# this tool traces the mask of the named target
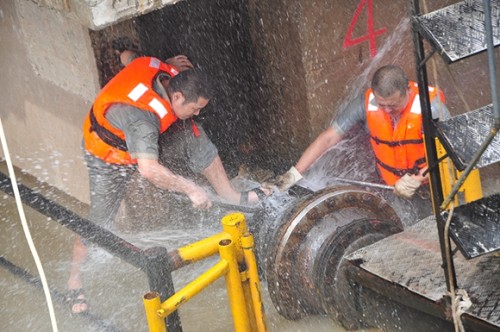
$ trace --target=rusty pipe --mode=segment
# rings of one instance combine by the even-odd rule
[[[344,277],[343,256],[355,250],[375,242],[385,237],[403,230],[403,226],[397,214],[385,200],[375,194],[350,186],[335,186],[284,203],[285,210],[281,213],[267,209],[262,214],[255,216],[258,220],[252,224],[261,228],[252,230],[259,240],[257,250],[259,265],[267,282],[271,299],[278,312],[287,319],[299,319],[309,314],[330,314],[341,320],[348,322],[357,320],[357,311],[350,309],[349,303],[344,298],[349,281]]]

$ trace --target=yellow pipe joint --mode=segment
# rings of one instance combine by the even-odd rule
[[[229,266],[227,262],[222,260],[216,264],[204,273],[177,292],[161,304],[161,306],[157,313],[160,317],[164,318],[176,310],[182,305],[206,288],[219,278],[226,274],[228,271]]]
[[[177,251],[182,260],[186,262],[195,262],[212,256],[218,253],[218,245],[221,240],[228,238],[228,234],[222,232],[217,234],[199,241],[190,244],[183,247],[177,249]]]
[[[243,260],[243,254],[241,246],[241,237],[248,232],[245,215],[239,212],[235,212],[227,215],[223,217],[221,221],[223,229],[230,237],[234,243],[237,257],[237,262],[242,264]]]
[[[222,240],[219,245],[219,248],[221,259],[225,261],[229,264],[229,272],[225,275],[226,285],[235,331],[242,332],[251,331],[249,318],[246,306],[246,301],[240,275],[238,263],[236,257],[237,256],[236,247],[232,240]]]

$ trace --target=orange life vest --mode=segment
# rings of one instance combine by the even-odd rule
[[[91,109],[84,122],[83,128],[84,144],[86,150],[107,163],[122,164],[133,164],[138,162],[131,157],[126,148],[124,132],[112,126],[106,118],[105,115],[110,105],[117,103],[128,104],[141,110],[154,113],[160,121],[160,133],[166,131],[172,123],[176,121],[177,117],[172,110],[170,103],[153,90],[153,82],[159,73],[165,73],[172,77],[178,74],[176,68],[164,63],[154,57],[139,57],[132,61],[111,80],[106,85],[98,95]]]
[[[420,100],[418,92],[418,86],[416,82],[410,82],[409,99],[407,106],[403,111],[398,122],[394,129],[391,117],[384,111],[379,109],[375,102],[374,96],[372,90],[368,89],[365,94],[365,101],[367,124],[370,134],[370,141],[375,154],[378,169],[383,180],[389,185],[394,185],[397,180],[406,173],[411,173],[415,174],[420,169],[426,166],[425,149],[423,142],[423,137],[422,122]],[[429,87],[429,94],[431,102],[436,97],[437,93],[437,89],[433,87]]]

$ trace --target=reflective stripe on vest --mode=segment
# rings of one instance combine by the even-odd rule
[[[154,111],[158,116],[161,119],[165,117],[168,113],[168,112],[164,105],[155,97],[147,104],[154,110]],[[128,95],[128,96],[132,101],[136,102],[148,91],[148,87],[143,84],[144,83],[139,83]]]

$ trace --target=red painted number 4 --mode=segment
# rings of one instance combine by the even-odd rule
[[[386,28],[382,28],[378,30],[374,30],[373,9],[373,0],[361,0],[356,10],[350,23],[349,28],[344,40],[343,46],[344,50],[350,47],[361,43],[367,41],[369,42],[370,55],[373,59],[377,53],[376,44],[376,38],[384,33],[388,30]],[[367,23],[366,21],[367,33],[364,35],[360,36],[356,38],[352,38],[353,30],[364,7],[367,7]]]

